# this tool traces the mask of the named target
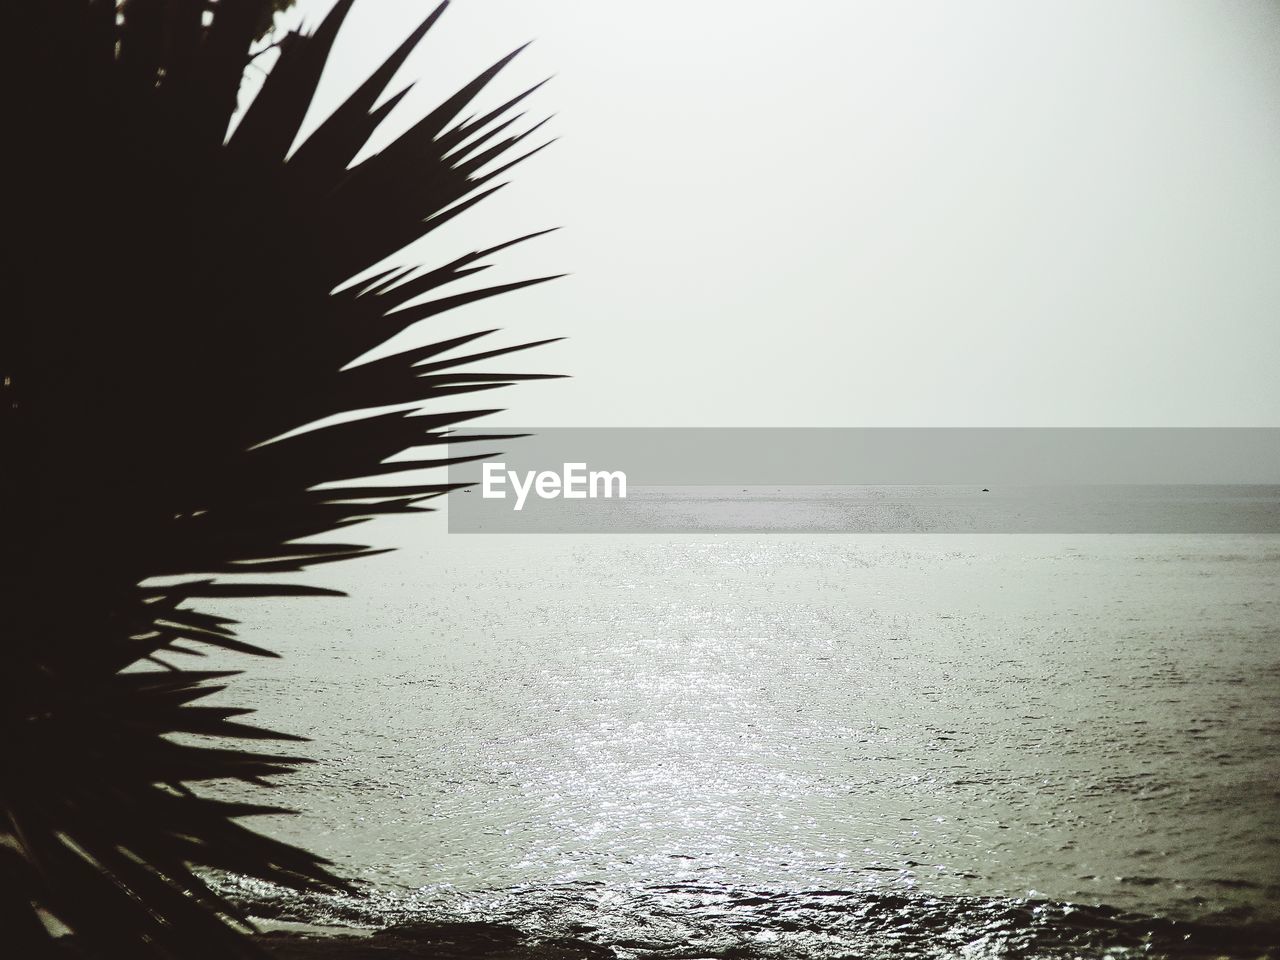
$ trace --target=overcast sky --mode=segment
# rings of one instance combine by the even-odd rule
[[[481,107],[554,73],[530,102],[531,116],[556,115],[545,129],[561,140],[513,172],[511,186],[413,252],[431,263],[541,227],[564,226],[558,233],[501,255],[493,280],[567,271],[573,276],[432,320],[427,336],[500,326],[510,338],[571,337],[507,366],[570,373],[575,379],[505,390],[503,423],[531,426],[1215,426],[1280,424],[1280,5],[1272,0],[1113,0],[880,2],[796,0],[786,4],[723,0],[456,0],[394,84],[418,83],[384,132],[402,128],[494,59],[528,39],[536,42],[496,81]],[[330,111],[432,7],[418,0],[362,0],[344,28],[315,106]],[[300,0],[299,15],[314,24],[329,2]]]

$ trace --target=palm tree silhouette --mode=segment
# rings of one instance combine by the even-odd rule
[[[303,888],[344,886],[319,857],[247,829],[239,820],[275,807],[215,801],[193,787],[225,778],[262,786],[303,760],[203,738],[298,739],[240,722],[244,711],[201,704],[230,673],[177,667],[173,655],[198,655],[202,645],[269,657],[269,651],[235,638],[229,621],[198,609],[204,598],[299,596],[330,591],[225,576],[287,572],[376,552],[343,536],[315,541],[371,517],[412,512],[450,487],[431,482],[377,483],[378,476],[450,461],[444,457],[386,463],[406,448],[446,445],[450,426],[488,411],[415,415],[403,408],[538,376],[469,372],[469,364],[535,345],[527,343],[458,355],[475,333],[344,368],[412,323],[549,277],[420,299],[485,267],[484,257],[520,240],[465,254],[437,269],[389,269],[357,285],[348,282],[491,194],[531,130],[512,134],[512,110],[531,90],[480,116],[457,116],[515,54],[501,59],[375,155],[353,166],[355,156],[403,94],[378,102],[393,74],[443,12],[444,3],[294,151],[290,152],[350,0],[340,0],[314,33],[285,35],[274,67],[228,139],[244,69],[273,0],[30,0],[15,11],[20,85],[9,99],[15,160],[10,233],[20,264],[21,304],[0,345],[0,475],[4,546],[3,774],[0,784],[0,922],[18,957],[51,951],[51,929],[67,928],[96,954],[112,957],[222,957],[254,955],[244,915],[201,880],[200,869],[216,868]],[[355,412],[366,414],[299,433],[318,418]]]

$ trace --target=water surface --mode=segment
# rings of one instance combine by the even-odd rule
[[[263,705],[261,721],[316,738],[302,749],[319,761],[283,783],[278,799],[306,812],[269,827],[330,857],[367,890],[360,898],[306,898],[260,887],[247,890],[263,914],[368,925],[422,916],[482,916],[594,938],[625,953],[742,947],[777,956],[1057,956],[1120,953],[1259,956],[1280,924],[1277,732],[1280,722],[1280,538],[1267,536],[724,535],[720,536],[427,536],[397,553],[325,572],[351,599],[236,606],[248,638],[276,646],[285,660],[252,663],[229,697]]]

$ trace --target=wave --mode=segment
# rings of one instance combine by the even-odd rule
[[[735,958],[739,960],[856,957],[866,960],[1033,960],[1077,958],[1200,960],[1249,960],[1280,955],[1280,926],[1232,912],[1193,922],[1126,912],[1112,908],[1040,900],[832,890],[761,890],[713,884],[682,883],[621,889],[601,883],[581,882],[477,892],[442,889],[391,892],[370,887],[354,895],[301,893],[237,877],[221,877],[214,881],[219,890],[257,918],[319,926],[391,931],[403,949],[433,945],[442,929],[455,930],[464,923],[498,943],[512,930],[534,942],[577,943],[587,952],[575,955],[629,958]]]

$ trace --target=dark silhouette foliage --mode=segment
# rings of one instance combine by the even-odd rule
[[[230,623],[199,608],[209,598],[299,596],[327,591],[227,575],[275,574],[375,552],[351,540],[344,529],[374,516],[412,512],[449,488],[433,482],[377,483],[379,476],[446,461],[442,456],[386,463],[406,448],[443,448],[451,426],[482,413],[380,412],[279,438],[322,417],[491,389],[534,375],[471,372],[470,364],[533,344],[458,354],[478,333],[343,368],[411,323],[548,277],[420,299],[485,268],[484,258],[517,240],[466,254],[435,270],[397,269],[356,285],[347,282],[493,192],[530,131],[511,133],[511,110],[530,90],[484,116],[458,119],[467,104],[512,57],[504,57],[378,153],[353,166],[353,159],[402,94],[378,104],[392,75],[441,14],[443,4],[293,154],[289,153],[350,0],[342,0],[312,34],[281,37],[278,59],[229,140],[226,136],[255,39],[275,4],[268,0],[26,0],[10,12],[10,49],[20,53],[9,99],[12,210],[8,228],[19,271],[19,305],[8,309],[0,351],[0,474],[4,548],[0,824],[0,922],[9,956],[33,958],[51,950],[47,927],[61,925],[102,956],[196,958],[253,955],[241,913],[201,880],[210,867],[300,887],[342,887],[320,858],[248,829],[240,820],[274,808],[214,801],[195,792],[202,782],[227,778],[261,786],[302,760],[206,737],[252,741],[296,739],[240,722],[244,711],[202,705],[228,673],[179,668],[174,655],[199,655],[201,646],[272,655],[234,636]]]

